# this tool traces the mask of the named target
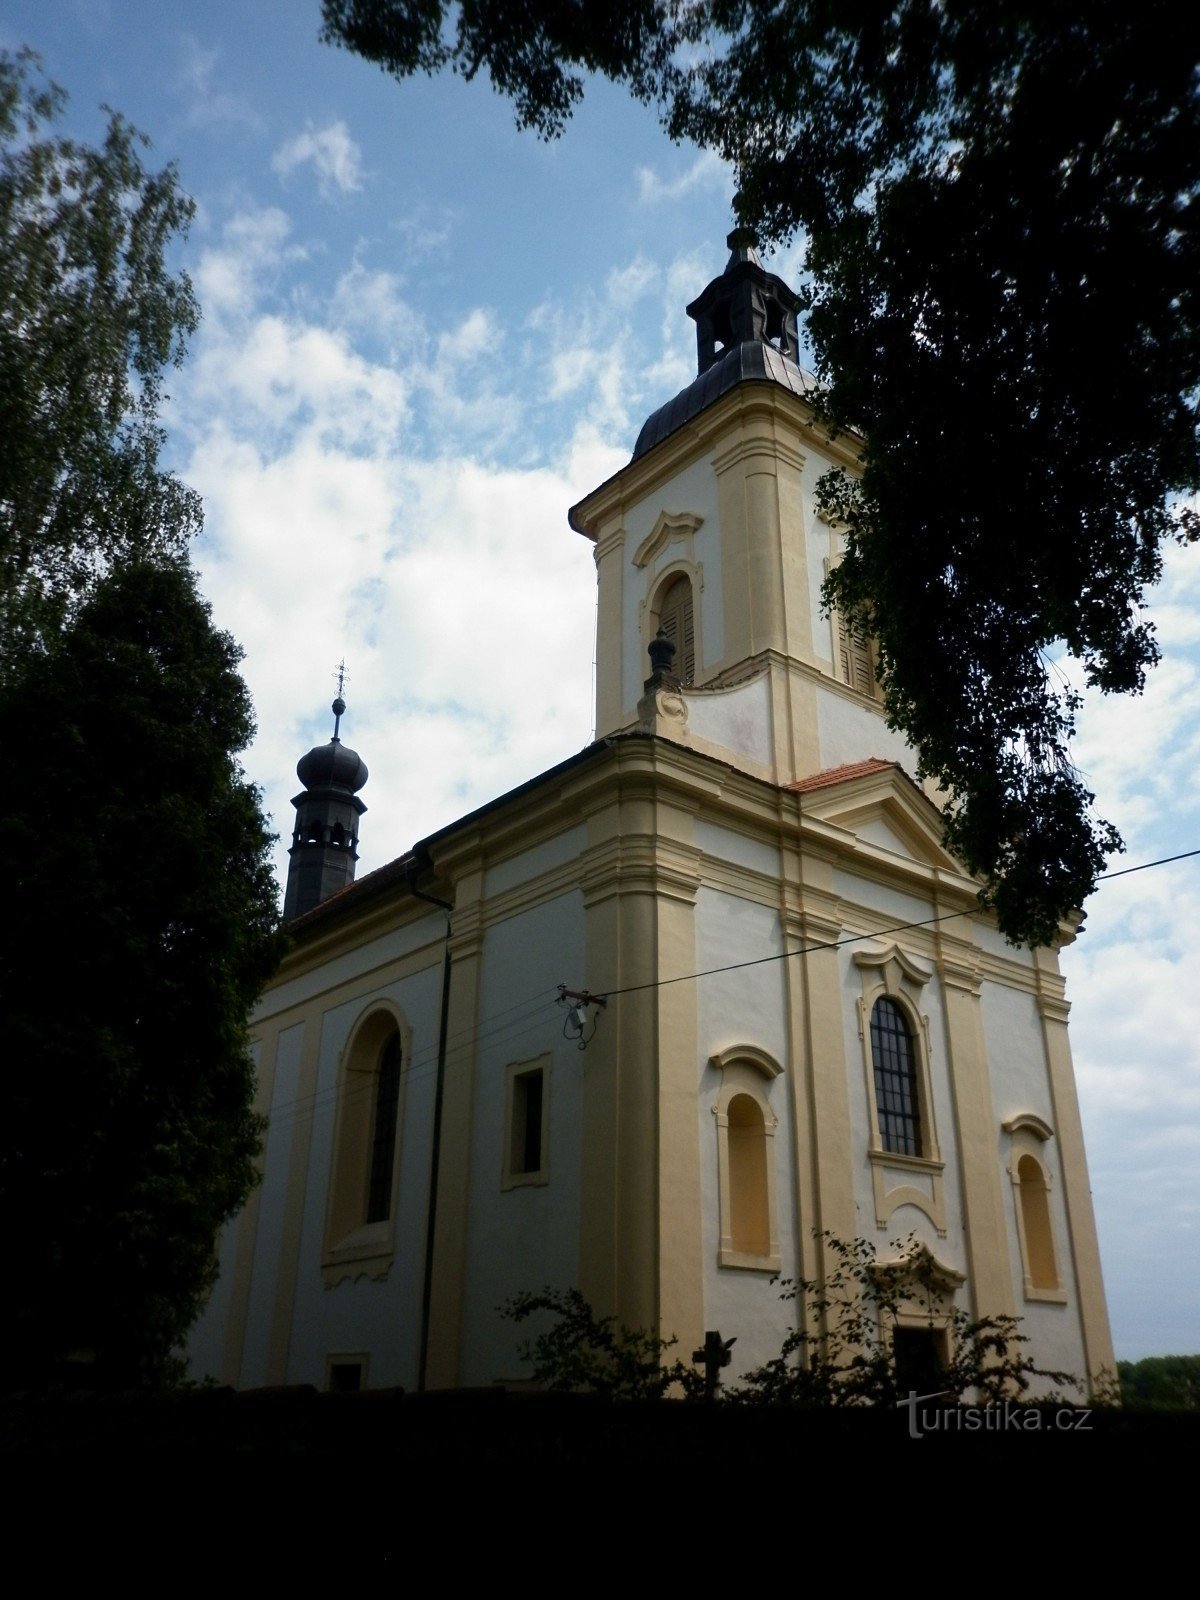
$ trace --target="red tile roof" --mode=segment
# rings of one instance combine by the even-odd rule
[[[791,791],[803,793],[899,767],[897,763],[877,758],[871,758],[864,761],[842,765],[838,767],[821,771],[785,786]]]

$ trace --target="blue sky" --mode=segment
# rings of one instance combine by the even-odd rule
[[[318,0],[4,0],[0,46],[32,45],[70,95],[69,131],[98,138],[107,102],[151,136],[156,162],[175,161],[199,211],[178,259],[195,281],[205,318],[166,409],[172,463],[205,497],[206,529],[195,555],[218,620],[242,642],[261,731],[246,760],[282,835],[289,833],[296,758],[329,733],[334,664],[347,657],[347,736],[370,764],[361,871],[579,748],[591,735],[595,579],[589,545],[566,526],[566,507],[626,461],[642,419],[693,375],[694,337],[683,307],[723,265],[731,181],[713,157],[669,145],[650,113],[599,85],[556,145],[516,132],[510,108],[482,81],[389,79],[373,66],[318,43]],[[1200,988],[1194,944],[1200,921],[1200,862],[1182,862],[1105,884],[1088,906],[1087,932],[1062,957],[1073,1002],[1072,1034],[1116,1348],[1122,1357],[1200,1349]],[[1144,698],[1088,706],[1075,752],[1105,814],[1126,834],[1129,864],[1200,847],[1200,555],[1172,551],[1152,612],[1166,657]],[[770,263],[795,283],[802,258],[796,246]]]

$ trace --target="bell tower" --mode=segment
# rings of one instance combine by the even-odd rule
[[[335,719],[333,735],[328,744],[312,748],[297,764],[297,775],[305,788],[292,801],[297,813],[291,846],[284,909],[285,921],[298,917],[354,880],[357,860],[358,820],[367,808],[357,795],[368,779],[368,769],[357,753],[340,741],[340,721],[347,708],[341,693],[343,674],[339,668],[339,692],[331,706]]]
[[[783,786],[841,765],[879,756],[915,770],[915,755],[884,723],[870,642],[853,640],[822,607],[823,580],[842,555],[844,533],[817,507],[816,484],[833,467],[856,474],[862,441],[848,429],[832,436],[816,410],[816,380],[799,366],[798,296],[783,280],[763,267],[748,229],[730,233],[726,266],[685,309],[696,325],[697,375],[644,422],[628,465],[570,510],[571,526],[593,540],[598,574],[597,737],[641,727]],[[669,671],[655,663],[647,679],[650,646],[660,636],[675,648]]]

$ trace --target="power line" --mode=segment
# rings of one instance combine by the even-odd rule
[[[821,942],[697,972],[604,991],[603,998],[608,998],[689,981],[840,947],[867,939],[928,926],[947,920],[976,914],[978,907],[970,907],[957,911],[941,913],[928,918],[910,921],[866,933],[849,935],[837,940]],[[1179,854],[1140,864],[1098,877],[1114,878],[1200,855],[1200,848]]]
[[[823,941],[743,961],[604,991],[603,998],[613,998],[803,956],[975,914],[977,907],[968,907],[861,933],[849,934],[835,940]],[[482,1043],[514,1042],[543,1024],[542,1012],[551,1013],[558,997],[530,995],[483,1019],[477,1026],[458,1029],[448,1037],[447,1061],[460,1059]],[[271,1127],[283,1127],[307,1110],[314,1113],[326,1103],[336,1102],[340,1086],[336,1084],[279,1103],[271,1115]],[[413,1057],[403,1069],[407,1082],[417,1082],[429,1076],[435,1066],[436,1046],[435,1042]],[[1099,875],[1097,882],[1200,856],[1199,848]],[[373,1085],[364,1083],[361,1093],[367,1093]]]
[[[1200,849],[1194,849],[1182,853],[1150,862],[1143,863],[1115,871],[1098,875],[1097,882],[1115,878],[1144,870],[1150,867],[1154,867],[1200,856]]]

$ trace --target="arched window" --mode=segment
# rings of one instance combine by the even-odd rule
[[[394,1247],[398,1152],[403,1112],[405,1030],[393,1008],[377,1006],[365,1014],[351,1034],[342,1056],[335,1118],[323,1265],[328,1285],[348,1274],[386,1272]]]
[[[897,1207],[911,1205],[922,1211],[940,1232],[946,1227],[942,1162],[938,1143],[928,1020],[920,1008],[920,995],[933,972],[894,943],[888,947],[857,949],[852,959],[860,973],[863,989],[858,1011],[869,1132],[868,1159],[871,1167],[877,1225],[885,1227]]]
[[[1053,1128],[1042,1118],[1029,1110],[1005,1119],[1003,1127],[1013,1140],[1008,1170],[1013,1184],[1016,1228],[1023,1269],[1024,1293],[1027,1299],[1065,1303],[1067,1295],[1060,1281],[1055,1249],[1050,1199],[1051,1181],[1047,1157],[1049,1143],[1053,1138]]]
[[[773,1084],[783,1069],[756,1045],[738,1045],[710,1057],[710,1065],[721,1073],[721,1085],[713,1111],[717,1129],[717,1170],[720,1214],[719,1261],[722,1266],[778,1271],[780,1267],[780,1248],[776,1218],[774,1138],[778,1123],[770,1102]]]
[[[690,684],[694,681],[696,668],[694,618],[692,586],[689,577],[680,573],[667,583],[659,598],[653,632],[661,630],[677,649],[672,664],[674,675],[684,683]]]
[[[370,1223],[385,1221],[390,1217],[401,1060],[399,1034],[393,1033],[383,1047],[375,1075],[374,1111],[371,1144],[371,1161],[365,1222]]]
[[[728,1158],[730,1205],[730,1233],[732,1250],[749,1254],[766,1255],[770,1252],[770,1222],[769,1217],[766,1127],[762,1110],[756,1100],[747,1094],[736,1094],[728,1106]]]
[[[870,1036],[879,1131],[883,1149],[889,1153],[920,1157],[923,1153],[917,1062],[911,1033],[902,1010],[897,1002],[885,996],[876,1001],[871,1014]]]
[[[1018,1185],[1026,1245],[1028,1273],[1031,1285],[1034,1289],[1054,1289],[1059,1287],[1050,1220],[1046,1179],[1040,1163],[1031,1155],[1025,1154],[1018,1161]]]

